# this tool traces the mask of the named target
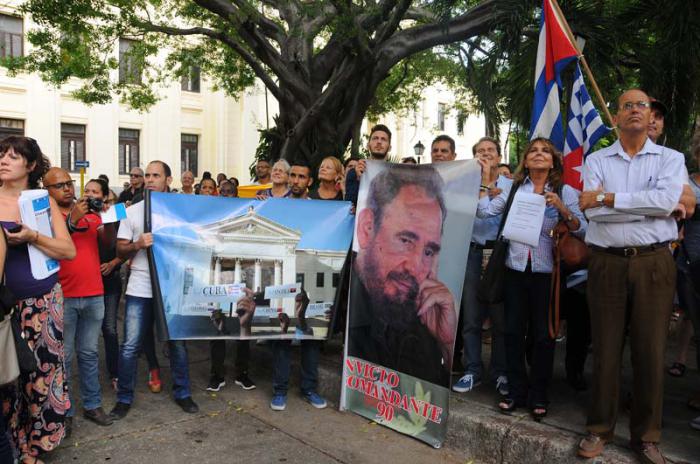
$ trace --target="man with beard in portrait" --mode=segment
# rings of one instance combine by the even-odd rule
[[[395,164],[388,166],[372,180],[366,206],[357,214],[357,242],[359,249],[353,261],[350,292],[349,355],[446,387],[449,380],[456,323],[454,298],[449,289],[436,278],[446,210],[442,193],[444,182],[436,170],[427,164],[419,167]]]

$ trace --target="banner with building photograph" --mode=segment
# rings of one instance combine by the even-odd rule
[[[151,255],[151,269],[155,303],[166,330],[158,332],[170,339],[245,339],[256,338],[279,339],[326,339],[334,311],[333,304],[352,237],[354,218],[350,213],[351,204],[347,202],[289,199],[273,199],[263,200],[184,195],[152,192],[148,200],[148,221],[154,240]],[[253,313],[240,312],[236,302],[245,292],[245,287],[254,293],[255,308]]]
[[[353,245],[341,404],[341,408],[347,409],[439,448],[446,437],[451,366],[463,283],[480,182],[480,167],[474,160],[426,165],[395,164],[369,162],[360,187]]]

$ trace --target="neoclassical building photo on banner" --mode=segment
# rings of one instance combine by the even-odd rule
[[[176,296],[170,291],[163,295],[167,318],[181,320],[183,316],[209,316],[215,307],[234,317],[233,306],[202,302],[201,297],[193,299],[193,289],[207,286],[243,283],[256,293],[256,309],[253,321],[253,334],[263,335],[269,332],[279,332],[277,316],[281,311],[294,318],[294,298],[264,300],[265,287],[299,283],[307,291],[311,303],[306,316],[311,321],[315,318],[325,319],[325,313],[333,303],[340,278],[340,273],[347,255],[347,250],[326,250],[299,246],[303,235],[301,231],[259,214],[251,205],[244,214],[206,223],[191,225],[191,233],[187,239],[178,241],[176,251],[178,265],[159,272],[159,277],[168,281],[168,289],[181,289]]]

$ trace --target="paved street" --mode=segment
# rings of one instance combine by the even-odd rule
[[[78,417],[72,440],[47,458],[47,463],[147,463],[151,460],[161,463],[211,463],[248,461],[266,463],[470,463],[580,463],[574,456],[575,446],[584,430],[586,409],[590,399],[590,393],[574,393],[563,380],[563,345],[558,345],[549,416],[540,424],[534,423],[525,410],[509,417],[500,414],[495,410],[496,396],[490,385],[485,383],[469,394],[452,394],[448,438],[443,448],[438,450],[370,422],[354,414],[337,410],[340,384],[341,343],[335,339],[325,346],[319,368],[320,390],[330,402],[329,408],[319,412],[298,397],[298,348],[293,351],[293,369],[288,408],[282,413],[269,409],[271,353],[269,347],[253,345],[251,375],[259,386],[256,390],[246,392],[234,385],[230,376],[226,387],[216,395],[205,391],[209,371],[208,342],[188,342],[194,398],[202,411],[197,415],[184,414],[170,398],[168,361],[158,347],[165,389],[161,394],[151,394],[146,387],[146,364],[143,358],[139,364],[140,380],[135,404],[126,419],[106,428],[98,427]],[[686,424],[695,414],[685,407],[688,392],[698,388],[700,378],[692,363],[683,379],[667,378],[662,449],[672,463],[700,463],[700,436]],[[636,463],[628,447],[627,413],[620,411],[615,443],[595,463]],[[105,409],[109,410],[115,401],[115,395],[103,381]],[[228,344],[227,368],[232,371],[234,345]],[[624,385],[630,385],[630,368],[626,367]],[[490,346],[485,344],[485,360]],[[692,348],[688,359],[695,359]]]
[[[189,415],[182,412],[165,390],[159,394],[152,394],[146,389],[145,361],[140,363],[141,378],[135,404],[126,419],[106,428],[99,427],[81,418],[77,418],[72,440],[46,459],[48,463],[144,463],[154,459],[161,463],[210,463],[247,461],[265,463],[373,463],[414,462],[465,463],[456,452],[445,449],[436,450],[412,439],[401,436],[351,413],[341,413],[332,405],[323,411],[316,410],[301,399],[292,385],[287,411],[275,412],[268,407],[271,389],[268,370],[255,369],[258,389],[246,392],[230,382],[220,393],[205,392],[208,375],[208,343],[191,343],[191,374],[194,384],[194,397],[201,410],[199,414]],[[114,404],[114,393],[108,390],[104,399],[107,409]],[[169,381],[168,360],[161,357],[166,386]]]

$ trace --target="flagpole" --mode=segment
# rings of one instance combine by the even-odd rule
[[[599,102],[617,137],[619,138],[619,134],[617,128],[614,123],[606,103],[589,66],[583,54],[580,49],[566,18],[556,0],[551,0],[551,3],[554,7],[563,23],[564,30],[573,46],[575,47],[579,59],[590,82],[591,82],[595,94]]]

